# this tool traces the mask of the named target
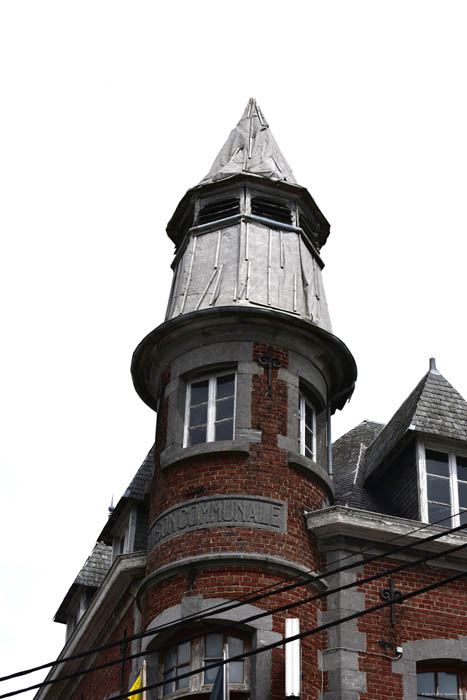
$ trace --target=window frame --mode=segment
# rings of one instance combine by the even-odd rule
[[[195,377],[187,382],[186,389],[185,408],[183,438],[183,448],[199,446],[212,442],[216,442],[215,438],[216,416],[216,399],[217,379],[224,376],[233,375],[234,379],[233,412],[232,440],[235,440],[236,422],[237,392],[237,374],[236,370],[232,368],[210,374],[205,374]],[[206,440],[200,443],[193,445],[189,445],[189,425],[191,402],[191,388],[193,384],[208,380],[207,422],[206,423]]]
[[[457,457],[467,458],[467,452],[461,449],[447,445],[441,445],[435,442],[418,440],[418,459],[419,481],[420,503],[420,515],[422,522],[429,523],[428,475],[426,467],[426,454],[427,450],[439,452],[448,455],[449,477],[443,477],[449,480],[449,484],[451,515],[451,525],[448,521],[448,515],[445,522],[439,524],[444,527],[455,527],[460,525],[460,512],[458,486],[459,481],[457,474]],[[462,478],[461,482],[466,483]],[[462,509],[467,512],[467,508]]]
[[[299,454],[315,462],[316,462],[316,409],[307,392],[300,388],[299,393],[298,424],[298,450]],[[311,429],[312,433],[312,454],[310,457],[306,452],[306,443],[305,438],[307,426],[306,421],[306,405],[312,410],[312,425]]]
[[[437,664],[432,664],[424,665],[417,663],[416,675],[424,673],[455,673],[457,676],[458,691],[457,696],[457,700],[467,700],[467,671],[464,666]],[[420,698],[430,700],[438,697],[441,700],[448,697],[453,698],[454,696],[424,693],[418,691],[418,683],[417,686],[417,698]],[[436,674],[435,676],[435,683],[436,681]]]
[[[210,634],[218,633],[222,635],[222,648],[228,637],[232,637],[243,640],[244,654],[252,649],[251,635],[246,632],[234,630],[234,633],[214,628],[199,632],[199,637],[190,641],[190,672],[206,665],[206,637]],[[214,683],[205,683],[205,672],[201,671],[188,677],[188,686],[172,690],[164,695],[164,685],[160,686],[157,694],[158,700],[164,700],[180,696],[211,692]],[[229,683],[229,690],[233,692],[250,692],[250,658],[243,659],[244,669],[244,683]],[[176,649],[180,646],[181,641],[174,640],[174,643],[164,650],[159,656],[158,680],[164,682],[165,660],[171,650]],[[167,683],[176,683],[176,677],[167,681]]]

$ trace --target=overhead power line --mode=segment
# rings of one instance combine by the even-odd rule
[[[393,600],[388,600],[344,617],[321,625],[256,649],[210,664],[202,666],[196,669],[177,675],[175,679],[180,680],[205,671],[220,667],[231,662],[240,661],[281,646],[287,643],[302,639],[327,630],[339,625],[367,615],[394,604]],[[400,596],[397,601],[399,603],[451,583],[467,576],[467,570],[459,573]],[[113,696],[113,700],[125,700],[129,697],[145,691],[157,688],[165,684],[168,680],[162,680],[134,691],[128,691],[119,695]],[[31,689],[48,684],[46,682],[30,688],[10,692],[0,696],[0,699],[8,698]]]
[[[312,584],[326,577],[349,570],[357,566],[367,564],[393,555],[406,550],[441,538],[467,528],[467,523],[404,545],[393,548],[381,554],[377,554],[364,559],[320,573],[314,574],[315,569],[301,574],[301,580],[296,583],[288,584],[264,594],[254,592],[241,599],[235,599],[231,602],[213,606],[201,613],[195,613],[182,619],[180,624],[188,624],[192,622],[199,621],[212,616],[214,609],[219,613],[223,613],[244,605],[253,603],[268,597],[291,590],[305,584]],[[64,657],[1,677],[0,682],[4,681],[56,666],[110,649],[135,640],[154,635],[155,633],[172,627],[173,623],[168,623],[115,641],[108,644],[86,650],[82,652]],[[402,537],[406,537],[452,517],[448,516],[434,523],[425,524],[407,533],[380,544],[385,545]],[[355,558],[353,554],[338,560],[337,564],[349,558]]]
[[[291,609],[326,597],[333,594],[358,586],[364,585],[373,581],[409,568],[420,565],[432,560],[467,548],[467,542],[441,552],[432,553],[410,562],[406,562],[381,572],[329,590],[320,592],[312,596],[264,611],[235,622],[228,621],[217,628],[222,631],[243,624],[247,624],[267,616],[280,612],[285,612]],[[109,662],[85,669],[53,679],[2,695],[0,695],[0,699],[10,697],[24,692],[67,680],[100,670],[116,664],[120,664],[138,657],[146,655],[147,651],[142,651]],[[199,633],[177,641],[178,644],[189,642],[199,638]],[[170,648],[172,644],[157,648],[158,652],[164,651]]]

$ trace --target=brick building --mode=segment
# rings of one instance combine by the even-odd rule
[[[306,189],[297,184],[256,102],[252,100],[204,179],[183,197],[166,229],[175,246],[174,275],[165,321],[144,339],[133,354],[132,374],[138,395],[157,415],[156,442],[102,529],[94,549],[57,611],[55,621],[66,624],[67,636],[62,658],[127,638],[128,642],[61,665],[50,672],[48,680],[116,660],[116,664],[39,689],[36,699],[105,700],[129,691],[145,659],[147,671],[148,698],[209,697],[217,669],[182,675],[221,658],[225,647],[230,655],[261,651],[229,665],[230,700],[277,700],[298,695],[304,700],[365,700],[467,697],[467,583],[461,579],[301,639],[300,689],[285,689],[285,646],[260,650],[286,637],[286,620],[297,620],[301,632],[334,621],[444,579],[465,570],[465,550],[449,551],[467,542],[467,535],[457,532],[424,542],[467,519],[467,404],[431,362],[429,370],[386,426],[365,421],[330,445],[331,416],[350,399],[356,378],[356,363],[344,343],[332,333],[321,276],[321,250],[329,234],[329,224]],[[390,575],[391,567],[416,561],[430,552],[441,556]],[[297,587],[251,601],[254,592],[293,583]],[[275,608],[310,597],[316,599],[283,612]],[[329,574],[341,561],[353,566],[345,571]],[[288,683],[298,682],[292,662]],[[357,581],[376,574],[384,575],[365,584]],[[355,583],[353,587],[326,594],[328,590]],[[240,598],[246,602],[239,606],[226,605]]]

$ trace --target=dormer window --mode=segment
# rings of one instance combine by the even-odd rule
[[[467,523],[467,456],[461,455],[456,451],[441,449],[433,445],[421,446],[420,463],[420,477],[422,492],[422,519],[426,522],[435,523],[440,521],[441,525],[448,527]]]
[[[189,383],[187,389],[185,424],[184,447],[188,447],[208,442],[234,439],[236,377],[235,373],[230,372],[204,378]]]

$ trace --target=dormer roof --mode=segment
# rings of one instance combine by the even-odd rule
[[[92,588],[96,589],[100,587],[112,563],[112,548],[102,542],[98,542],[95,546],[91,554],[88,558],[72,584],[55,615],[54,620],[57,622],[66,623],[69,603],[78,587]]]
[[[211,183],[240,174],[250,174],[273,180],[277,180],[297,184],[292,171],[275,140],[268,123],[255,99],[251,98],[238,124],[232,131],[216,158],[209,172],[199,185]]]
[[[392,418],[368,448],[366,456],[366,477],[371,476],[409,431],[413,431],[440,438],[467,441],[467,403],[464,399],[440,373],[433,364],[430,370],[421,380],[396,412]]]
[[[126,505],[129,501],[136,502],[144,502],[145,497],[150,491],[152,479],[154,471],[154,445],[153,445],[127,488],[109,517],[98,538],[99,541],[110,543],[112,539],[112,529],[117,522]]]

